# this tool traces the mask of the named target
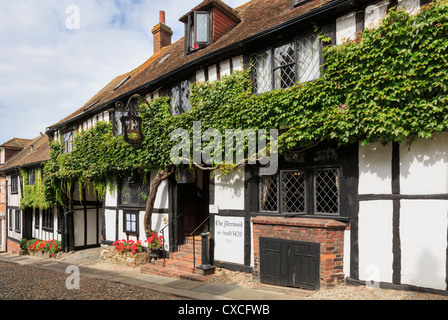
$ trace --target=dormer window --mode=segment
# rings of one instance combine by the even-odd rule
[[[179,20],[185,24],[185,54],[190,54],[215,42],[221,37],[230,31],[241,21],[236,11],[224,3],[220,0],[204,0],[202,3],[180,18]]]
[[[210,44],[210,34],[211,26],[209,12],[205,11],[198,11],[188,17],[187,29],[187,34],[188,38],[187,42],[189,45],[188,52],[194,51],[209,44]]]

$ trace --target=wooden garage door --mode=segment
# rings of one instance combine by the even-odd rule
[[[315,290],[319,289],[320,281],[320,274],[319,270],[320,264],[320,243],[311,243],[270,238],[260,238],[260,279],[261,283]]]

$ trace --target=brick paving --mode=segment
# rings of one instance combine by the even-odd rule
[[[0,261],[0,300],[182,300],[186,298],[180,298],[173,295],[164,293],[126,284],[80,276],[80,290],[75,289],[69,290],[66,286],[66,281],[70,274],[65,274],[58,272],[36,268],[32,266],[23,266],[11,263]]]

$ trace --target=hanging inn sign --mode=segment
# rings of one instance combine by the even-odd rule
[[[142,101],[147,102],[140,95],[136,94],[129,98],[128,102],[126,106],[120,101],[116,102],[117,111],[124,113],[120,120],[121,121],[123,136],[124,140],[135,148],[139,148],[144,139],[142,131],[142,119],[140,116],[139,105]]]

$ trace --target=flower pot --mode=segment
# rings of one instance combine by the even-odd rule
[[[151,249],[150,252],[150,260],[156,260],[161,258],[162,256],[162,249]]]

